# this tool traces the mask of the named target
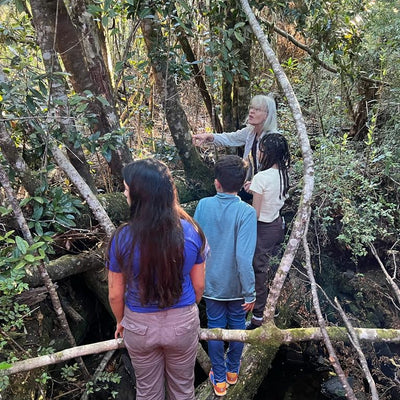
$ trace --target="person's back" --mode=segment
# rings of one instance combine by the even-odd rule
[[[251,320],[246,329],[255,329],[262,325],[264,309],[266,304],[269,290],[269,285],[275,274],[277,267],[272,261],[279,253],[284,237],[284,221],[280,215],[280,211],[287,196],[289,185],[288,170],[290,166],[290,155],[287,141],[283,135],[273,133],[262,138],[260,145],[260,170],[254,177],[250,186],[253,197],[253,205],[257,214],[257,241],[253,264],[255,274],[256,300]]]
[[[204,287],[204,264],[206,241],[203,233],[199,227],[180,206],[177,199],[177,193],[171,173],[165,164],[155,159],[150,158],[135,161],[125,166],[122,171],[125,189],[124,193],[130,208],[130,216],[128,222],[117,229],[110,241],[107,253],[108,280],[110,305],[116,320],[115,338],[123,337],[125,346],[129,354],[135,371],[137,400],[164,399],[166,390],[170,399],[179,400],[195,400],[194,379],[194,371],[198,342],[198,332],[200,325],[197,303],[201,300]]]
[[[241,200],[237,195],[245,180],[247,169],[246,163],[239,156],[224,156],[215,165],[215,186],[218,193],[214,196],[200,200],[194,216],[206,235],[210,250],[206,263],[206,285],[203,297],[205,298],[209,328],[245,329],[245,322],[246,312],[251,311],[255,300],[254,273],[252,263],[256,242],[256,214],[254,208]],[[237,381],[243,344],[238,342],[231,342],[228,349],[226,363],[224,359],[224,344],[220,341],[209,341],[209,354],[213,367],[210,375],[210,379],[214,386],[215,393],[220,396],[226,394],[226,382],[233,384]]]
[[[219,300],[235,300],[244,298],[246,302],[251,302],[254,295],[252,284],[252,274],[249,274],[247,269],[252,266],[251,260],[254,254],[256,232],[255,211],[250,205],[244,202],[235,194],[220,192],[214,196],[203,199],[199,202],[194,218],[203,229],[210,247],[210,254],[207,259],[206,278],[206,285],[203,297]]]

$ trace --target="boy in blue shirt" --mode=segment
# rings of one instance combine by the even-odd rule
[[[215,196],[202,199],[197,206],[194,217],[204,231],[210,247],[210,252],[206,262],[206,274],[204,295],[209,328],[245,329],[246,313],[253,310],[255,298],[255,282],[252,262],[256,243],[257,221],[255,209],[241,200],[237,193],[243,185],[246,177],[247,165],[243,159],[234,155],[228,155],[217,161],[215,165],[215,187],[217,192]],[[244,344],[240,342],[230,342],[225,360],[223,341],[208,341],[209,356],[212,364],[210,377],[216,396],[225,396],[227,383],[232,385],[237,382],[240,365],[240,361]]]

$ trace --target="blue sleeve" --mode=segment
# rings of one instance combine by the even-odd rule
[[[121,271],[119,264],[117,260],[116,253],[116,237],[114,236],[113,238],[110,246],[108,255],[109,259],[108,264],[108,268],[110,271],[120,273]]]
[[[203,245],[202,239],[200,235],[194,226],[189,221],[183,220],[182,222],[184,231],[185,241],[185,249],[184,274],[188,274],[191,270],[195,264],[200,264],[204,262],[205,256],[201,253],[202,243]]]
[[[242,294],[246,303],[254,302],[255,298],[255,281],[254,270],[252,264],[256,245],[257,229],[257,222],[255,209],[251,207],[247,207],[243,215],[237,237],[236,258],[238,267],[239,277],[243,292]]]

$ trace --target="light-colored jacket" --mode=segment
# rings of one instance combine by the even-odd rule
[[[249,171],[246,180],[251,180],[254,173],[254,169],[252,157],[249,157],[252,147],[255,135],[253,126],[250,125],[234,132],[230,132],[218,133],[213,134],[214,139],[213,144],[217,146],[237,147],[244,146],[244,151],[243,158],[249,162]],[[279,132],[273,132],[269,131],[267,132],[262,132],[259,141],[265,134],[275,133]],[[259,157],[259,149],[257,146],[257,152],[256,159],[258,163]]]

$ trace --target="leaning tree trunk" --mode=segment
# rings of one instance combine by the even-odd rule
[[[0,122],[0,148],[3,155],[9,164],[12,169],[16,172],[21,181],[23,186],[29,194],[30,196],[34,196],[36,190],[40,185],[40,181],[26,163],[22,156],[20,155],[18,150],[15,144],[7,130],[6,123],[4,122]],[[0,75],[4,75],[1,71]],[[1,111],[0,114],[1,117]]]
[[[119,129],[119,118],[115,109],[115,103],[110,75],[102,56],[103,52],[98,40],[95,40],[98,29],[85,9],[84,2],[72,2],[74,14],[84,13],[84,15],[74,17],[75,26],[63,1],[55,1],[51,0],[42,5],[52,24],[56,28],[55,43],[56,48],[62,60],[64,67],[69,74],[71,84],[76,93],[84,95],[85,90],[95,95],[88,102],[88,112],[97,116],[89,120],[91,132],[99,132],[102,136],[108,133]],[[127,144],[122,142],[120,149],[113,151],[109,165],[113,176],[121,180],[121,167],[132,160]],[[99,101],[98,96],[103,97],[106,101]]]
[[[77,137],[77,131],[70,113],[68,98],[66,92],[66,83],[63,77],[62,70],[58,60],[58,57],[53,46],[55,41],[55,20],[54,16],[47,8],[47,3],[42,0],[31,0],[32,15],[36,33],[38,44],[41,50],[49,84],[49,110],[55,110],[58,118],[53,122],[58,125],[64,138],[66,145],[69,150],[68,155],[72,163],[79,173],[94,192],[97,190],[87,162],[81,146],[75,146],[74,141],[70,141],[70,137]]]
[[[186,58],[191,64],[192,73],[193,77],[202,97],[213,126],[214,132],[222,132],[223,130],[219,117],[215,110],[212,99],[207,89],[207,87],[202,74],[198,65],[196,62],[197,60],[194,54],[186,34],[184,30],[180,25],[176,29],[177,36],[182,49],[185,54]]]
[[[112,73],[107,62],[107,48],[103,33],[99,28],[93,16],[88,12],[85,0],[71,0],[71,16],[83,50],[82,54],[86,67],[84,71],[74,70],[78,79],[80,73],[88,74],[92,83],[92,90],[96,95],[104,97],[105,101],[100,101],[96,100],[94,103],[99,110],[96,130],[100,131],[102,135],[120,129],[119,116],[116,109],[112,79]],[[121,170],[124,165],[133,160],[129,149],[125,143],[121,143],[117,149],[112,151],[112,157],[110,163],[110,167],[114,176],[121,178]],[[61,49],[63,37],[60,35],[57,44]],[[64,19],[68,23],[70,22],[67,14]],[[65,57],[69,57],[69,52],[65,52]]]
[[[192,144],[190,129],[186,116],[181,104],[177,87],[173,74],[169,74],[167,56],[168,52],[166,46],[159,22],[156,17],[152,19],[146,18],[141,21],[141,26],[149,57],[154,73],[157,89],[159,93],[171,134],[184,167],[187,178],[203,183],[203,187],[198,192],[198,196],[202,197],[205,193],[209,193],[212,183],[210,171],[201,160],[197,151]]]

